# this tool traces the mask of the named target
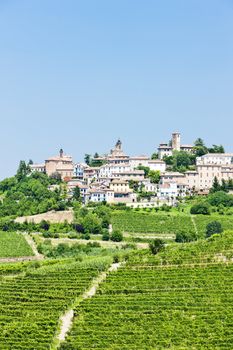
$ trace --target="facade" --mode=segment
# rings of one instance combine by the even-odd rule
[[[46,172],[45,168],[45,164],[31,164],[30,167],[31,171],[34,172],[44,173]]]

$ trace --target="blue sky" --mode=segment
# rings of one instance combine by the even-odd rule
[[[75,160],[82,160],[85,153],[106,153],[113,145],[118,137],[122,139],[125,151],[129,154],[151,154],[160,141],[168,141],[172,131],[181,131],[184,143],[191,143],[198,137],[204,138],[207,144],[225,144],[227,151],[233,151],[232,133],[233,121],[233,0],[227,0],[81,0],[0,0],[0,119],[1,123],[0,148],[0,178],[14,174],[20,159],[32,159],[36,162],[42,162],[46,157],[56,154],[61,146],[66,153],[72,154]]]

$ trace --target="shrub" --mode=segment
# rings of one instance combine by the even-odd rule
[[[123,234],[118,230],[116,230],[112,232],[111,236],[111,240],[115,242],[121,242],[123,239]]]
[[[109,241],[110,239],[110,235],[108,231],[107,230],[103,232],[102,239],[104,241]]]
[[[198,203],[200,204],[196,204],[191,207],[190,212],[191,214],[195,214],[196,216],[196,214],[209,215],[210,213],[210,209],[208,204],[204,203]]]
[[[113,258],[113,263],[119,263],[120,259],[119,255],[114,255]]]
[[[90,240],[90,235],[91,234],[87,233],[85,234],[84,234],[83,238],[86,240]]]
[[[151,244],[150,242],[150,247],[149,245],[152,254],[156,255],[159,252],[164,248],[164,241],[160,239],[155,239]]]
[[[43,230],[48,231],[50,227],[50,223],[48,221],[44,220],[43,219],[40,223],[40,228]]]
[[[190,242],[196,240],[196,237],[194,233],[192,232],[187,232],[181,231],[176,234],[176,238],[175,241],[179,243],[181,243]]]
[[[212,236],[214,234],[219,234],[223,232],[223,230],[220,222],[216,221],[215,221],[208,223],[206,227],[206,236],[207,238]]]

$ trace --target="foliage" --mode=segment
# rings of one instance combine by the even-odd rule
[[[192,214],[196,214],[209,215],[210,213],[210,209],[208,204],[204,202],[200,203],[198,203],[192,206],[190,210],[191,215]]]
[[[154,255],[158,254],[164,247],[164,241],[160,239],[156,239],[151,243],[149,244],[151,245],[149,245],[151,253]]]
[[[48,177],[47,175],[39,173],[32,173],[29,175],[25,176],[21,164],[18,176],[8,179],[3,180],[0,184],[0,189],[4,194],[3,200],[0,203],[0,217],[9,216],[15,216],[32,215],[49,211],[50,210],[58,210],[63,209],[67,206],[62,196],[62,192],[61,188],[51,191],[47,188],[52,184],[54,184],[55,180]]]
[[[213,222],[208,223],[206,227],[206,236],[207,238],[213,235],[214,234],[218,234],[223,232],[222,226],[220,222],[216,221],[211,221]]]
[[[112,241],[117,242],[121,242],[123,240],[123,236],[122,232],[118,230],[114,230],[111,235],[110,238]]]

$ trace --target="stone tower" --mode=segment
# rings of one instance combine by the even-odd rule
[[[172,146],[173,150],[181,151],[180,150],[181,143],[180,138],[181,140],[180,136],[180,133],[176,132],[172,133]]]

